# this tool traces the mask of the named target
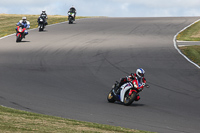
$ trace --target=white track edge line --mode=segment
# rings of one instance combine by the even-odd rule
[[[174,36],[173,40],[175,49],[180,53],[178,54],[180,54],[188,61],[192,64],[196,66],[196,67],[200,69],[200,66],[192,61],[180,51],[181,50],[177,47],[176,38],[180,32],[184,31],[186,29],[197,22],[200,21],[200,19],[196,21],[187,26],[180,31]]]

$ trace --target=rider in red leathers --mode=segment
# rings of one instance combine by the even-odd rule
[[[141,100],[140,99],[140,97],[138,93],[143,90],[143,86],[144,87],[146,83],[146,79],[144,77],[145,71],[141,68],[140,68],[136,70],[136,73],[132,73],[128,76],[125,76],[127,77],[121,79],[119,85],[118,89],[117,89],[116,93],[119,94],[120,90],[120,87],[124,84],[128,82],[131,82],[133,85],[135,89],[136,87],[138,94],[137,92],[137,97],[135,101]]]

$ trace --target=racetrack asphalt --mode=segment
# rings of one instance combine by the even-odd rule
[[[64,23],[46,27],[45,31],[41,32],[37,29],[29,31],[29,35],[20,43],[15,43],[15,35],[0,39],[0,104],[9,107],[38,113],[85,121],[118,126],[142,130],[153,131],[161,133],[196,133],[200,131],[200,70],[180,55],[174,47],[173,40],[174,35],[186,26],[198,19],[197,17],[165,17],[163,18],[94,18],[77,20],[75,24]],[[107,95],[115,81],[133,72],[141,66],[146,72],[145,76],[150,87],[143,90],[140,94],[141,100],[132,104],[131,106],[125,106],[119,103],[107,103]]]
[[[179,47],[184,46],[189,46],[196,45],[200,45],[200,41],[177,41],[177,44]]]

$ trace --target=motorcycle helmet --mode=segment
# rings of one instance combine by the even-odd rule
[[[142,78],[140,77],[144,77],[145,71],[141,68],[140,68],[136,70],[136,73],[137,77]]]
[[[46,11],[44,10],[42,10],[42,13],[46,13]]]
[[[26,22],[26,17],[22,17],[23,22]]]

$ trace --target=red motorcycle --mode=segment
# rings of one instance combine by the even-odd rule
[[[20,42],[24,37],[25,39],[25,33],[26,27],[25,29],[23,25],[19,25],[18,27],[17,25],[16,32],[17,32],[16,35],[16,42]]]
[[[118,86],[119,88],[119,82],[116,81],[116,82],[113,86],[107,97],[108,102],[113,103],[116,101],[118,101],[122,103],[127,106],[132,104],[133,101],[136,100],[137,94],[139,93],[136,88],[135,88],[133,83],[137,84],[138,85],[139,85],[137,80],[133,80],[133,82],[128,82],[124,84],[120,87],[120,91],[117,95],[117,91],[116,93]],[[149,85],[148,85],[143,86],[149,88]]]

